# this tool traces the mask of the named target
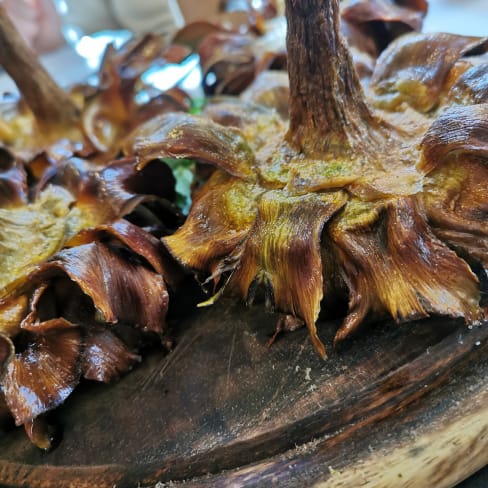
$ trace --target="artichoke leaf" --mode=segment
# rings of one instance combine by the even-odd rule
[[[80,331],[76,327],[39,336],[33,335],[23,351],[16,354],[4,367],[4,372],[1,382],[1,388],[8,406],[13,415],[17,425],[23,424],[63,403],[79,382],[80,372],[79,361],[82,348],[82,340]]]
[[[370,84],[372,98],[376,106],[392,110],[399,110],[404,102],[421,113],[425,113],[437,107],[443,89],[451,70],[459,59],[470,52],[488,49],[488,38],[482,38],[463,36],[452,34],[413,33],[401,37],[391,43],[378,59]],[[424,53],[426,52],[432,53],[427,59]]]
[[[90,243],[62,250],[51,260],[45,263],[34,273],[30,277],[31,281],[40,283],[41,288],[54,277],[65,276],[75,283],[84,294],[91,299],[100,319],[107,323],[126,323],[140,328],[145,331],[149,331],[161,334],[163,330],[168,302],[168,295],[165,283],[162,276],[136,262],[132,262],[121,256],[117,248],[110,248],[102,243],[95,241]]]
[[[287,195],[279,191],[271,191],[262,195],[258,201],[258,215],[246,241],[241,260],[232,277],[230,286],[237,286],[250,302],[259,285],[264,286],[264,294],[270,305],[281,311],[303,319],[308,327],[314,345],[320,355],[325,358],[325,349],[316,332],[315,324],[320,308],[320,304],[323,294],[322,265],[320,253],[320,238],[323,227],[346,202],[346,195],[341,192],[321,195],[311,194],[300,196]]]
[[[134,139],[134,152],[136,156],[139,168],[143,168],[147,163],[154,159],[165,158],[175,158],[188,159],[213,165],[226,171],[230,174],[250,180],[254,179],[254,175],[251,169],[255,159],[253,152],[239,130],[231,127],[226,128],[209,120],[197,116],[180,113],[172,113],[155,118],[140,127]]]

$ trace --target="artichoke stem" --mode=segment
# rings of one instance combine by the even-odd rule
[[[286,140],[294,149],[310,156],[349,149],[355,150],[366,144],[380,124],[367,105],[360,82],[347,47],[340,33],[340,13],[339,0],[285,0],[288,25],[287,35],[288,69],[290,84],[290,104],[289,108],[290,122]]]
[[[41,129],[48,130],[54,125],[66,126],[66,124],[72,124],[78,121],[78,110],[66,92],[61,89],[51,77],[17,31],[2,5],[0,5],[0,64],[15,82],[39,124]]]

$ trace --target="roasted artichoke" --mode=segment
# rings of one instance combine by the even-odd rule
[[[325,357],[325,350],[314,325],[321,309],[328,309],[340,295],[348,298],[348,312],[336,335],[336,342],[347,337],[366,321],[391,316],[399,323],[435,314],[463,318],[467,324],[480,323],[486,314],[481,304],[480,280],[485,280],[487,265],[487,229],[485,221],[488,199],[487,159],[488,141],[486,77],[473,75],[486,69],[487,39],[444,34],[406,34],[389,45],[377,61],[368,86],[362,87],[339,27],[339,1],[290,1],[286,2],[288,24],[287,47],[289,81],[289,122],[284,121],[275,111],[251,105],[249,101],[212,103],[200,117],[171,113],[151,122],[151,135],[137,139],[134,146],[140,169],[157,156],[190,158],[217,168],[196,196],[186,223],[174,234],[164,238],[165,245],[181,264],[209,276],[220,290],[241,296],[250,303],[259,294],[270,308],[305,322],[318,353]]]

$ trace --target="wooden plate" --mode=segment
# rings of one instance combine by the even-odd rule
[[[329,360],[321,361],[313,350],[305,330],[284,334],[269,348],[267,344],[277,316],[266,314],[260,307],[248,308],[224,299],[211,308],[197,312],[178,325],[175,349],[171,353],[151,352],[139,367],[115,384],[107,386],[87,382],[73,394],[57,414],[65,435],[57,448],[46,454],[31,445],[21,429],[7,430],[0,439],[0,484],[11,486],[52,487],[110,487],[161,486],[186,480],[185,486],[311,486],[317,483],[329,487],[369,486],[373,487],[432,486],[439,488],[452,486],[488,462],[488,324],[471,328],[454,321],[435,319],[399,326],[388,322],[366,329],[361,336],[335,350],[329,346]],[[330,344],[338,323],[320,322],[319,331],[326,343]]]

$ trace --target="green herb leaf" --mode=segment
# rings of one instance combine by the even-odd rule
[[[163,160],[170,168],[176,180],[176,185],[175,189],[176,193],[176,198],[175,203],[182,211],[185,215],[188,214],[192,202],[191,195],[191,187],[194,179],[195,163],[194,161],[186,159],[164,158]]]

